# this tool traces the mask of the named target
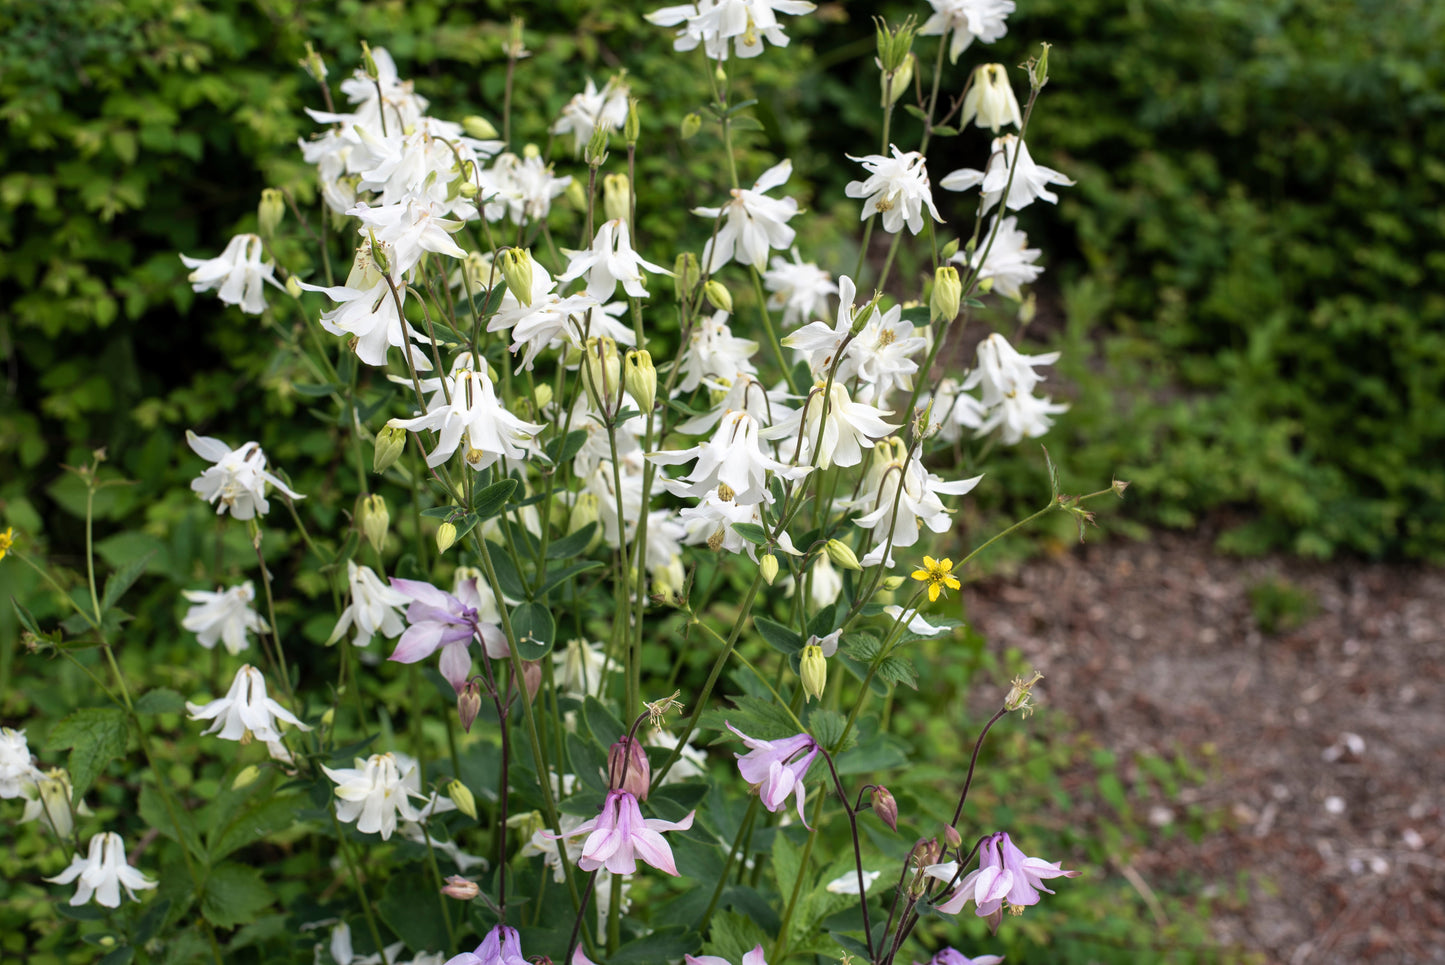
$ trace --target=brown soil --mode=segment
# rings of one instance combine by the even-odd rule
[[[992,576],[966,589],[969,617],[992,648],[1016,647],[1047,675],[1037,691],[1042,704],[1067,715],[1122,759],[1136,752],[1184,753],[1206,764],[1206,780],[1174,797],[1139,798],[1134,817],[1147,827],[1166,825],[1190,805],[1204,805],[1222,825],[1195,844],[1185,835],[1161,836],[1130,861],[1128,876],[1143,895],[1159,884],[1189,878],[1206,880],[1213,931],[1222,948],[1280,963],[1445,962],[1445,664],[1445,573],[1438,569],[1353,562],[1322,563],[1282,557],[1243,560],[1217,554],[1206,536],[1160,533],[1147,543],[1116,541],[1090,544],[1023,565],[1013,576]],[[1272,633],[1262,629],[1258,611],[1272,600],[1287,604]]]

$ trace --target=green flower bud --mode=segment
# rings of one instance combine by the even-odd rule
[[[365,40],[361,41],[362,53],[362,62],[364,71],[368,78],[374,81],[379,79],[379,70],[374,59],[368,43]]]
[[[707,301],[716,309],[728,312],[732,311],[733,303],[730,293],[726,287],[714,279],[709,279],[704,286],[704,291]]]
[[[261,198],[258,208],[258,224],[260,234],[265,238],[270,239],[285,216],[285,203],[281,190],[273,188],[267,188],[262,191]]]
[[[955,238],[946,243],[940,252],[940,259],[945,262],[951,261],[959,249],[959,239]]]
[[[962,293],[962,286],[957,269],[951,265],[937,267],[930,304],[930,321],[949,323],[958,315]]]
[[[862,568],[854,552],[848,545],[837,539],[829,539],[826,545],[826,553],[833,564],[844,569],[854,571],[861,571]]]
[[[462,123],[464,131],[467,135],[479,140],[494,140],[499,137],[499,133],[492,123],[479,115],[469,115],[463,119]]]
[[[240,790],[250,785],[256,781],[260,775],[260,768],[255,764],[245,766],[232,781],[231,790]]]
[[[389,526],[389,512],[384,498],[378,494],[371,494],[361,498],[357,514],[360,530],[369,543],[380,553],[384,547]]]
[[[455,525],[450,522],[443,522],[439,527],[436,534],[436,544],[439,553],[444,553],[455,544],[458,534]]]
[[[407,430],[387,423],[376,433],[373,467],[374,473],[381,473],[392,466],[403,452],[407,441]]]
[[[800,661],[800,675],[804,691],[807,699],[821,699],[827,683],[827,661],[822,652],[822,648],[816,644],[804,646]]]
[[[458,810],[475,821],[478,816],[474,795],[467,786],[457,779],[452,779],[447,788],[447,795],[456,805]]]
[[[643,415],[651,413],[656,403],[657,374],[649,352],[644,349],[626,352],[624,376],[625,387],[637,403]]]
[[[640,122],[638,110],[638,98],[629,96],[627,117],[624,126],[624,137],[626,144],[630,147],[635,147],[640,135]]]
[[[499,268],[507,284],[509,290],[522,305],[530,306],[532,302],[533,262],[528,249],[508,248],[500,252],[497,259]]]
[[[305,56],[299,63],[313,79],[319,82],[324,82],[328,75],[328,70],[323,59],[314,49],[312,43],[308,41],[305,45]]]
[[[882,18],[875,18],[875,22],[878,56],[881,68],[886,72],[893,73],[899,71],[910,54],[916,31],[916,22],[910,15],[902,24],[895,28],[890,28]]]
[[[905,577],[895,575],[885,578],[882,582],[882,588],[887,591],[891,592],[896,590],[903,585],[906,580]]]
[[[608,155],[607,150],[610,138],[610,131],[604,124],[598,124],[594,129],[590,139],[584,150],[584,159],[589,166],[595,168],[605,164]]]
[[[603,179],[603,208],[606,219],[630,223],[630,183],[627,174],[606,174]]]
[[[910,52],[906,57],[901,67],[894,71],[883,71],[880,76],[880,106],[887,107],[896,103],[907,90],[912,81],[916,63],[916,56]]]
[[[686,140],[690,139],[696,135],[700,130],[702,123],[702,118],[697,112],[690,112],[683,118],[680,128],[680,135],[681,139]]]
[[[545,409],[550,405],[554,398],[554,394],[550,384],[544,382],[536,385],[533,392],[533,400],[536,407],[539,412]]]
[[[567,534],[570,535],[584,529],[587,525],[599,522],[599,498],[595,493],[584,492],[577,495],[567,519]],[[600,539],[600,526],[594,533],[589,545],[584,548],[584,553],[589,552],[594,548]]]
[[[759,570],[763,580],[767,585],[772,586],[779,572],[779,564],[775,555],[768,553],[763,556],[759,563]]]
[[[294,298],[299,298],[302,293],[303,289],[301,289],[299,279],[294,275],[289,275],[286,280],[285,289]]]
[[[1037,91],[1041,90],[1048,82],[1048,61],[1049,51],[1052,45],[1048,43],[1041,43],[1042,50],[1039,57],[1031,62],[1029,66],[1029,71],[1032,90]]]
[[[606,336],[588,337],[583,355],[583,372],[584,386],[589,396],[600,411],[609,415],[615,410],[621,384],[621,364],[614,340]]]
[[[684,252],[676,257],[673,271],[675,295],[679,303],[690,297],[700,278],[700,266],[697,256],[691,252]]]

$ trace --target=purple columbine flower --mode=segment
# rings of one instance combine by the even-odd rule
[[[795,793],[798,813],[805,826],[804,805],[805,791],[803,781],[810,766],[819,751],[819,745],[807,734],[799,734],[793,737],[774,741],[765,741],[752,738],[733,727],[729,722],[727,726],[750,748],[748,754],[735,754],[740,772],[744,779],[758,790],[762,803],[771,812],[776,812],[784,805],[789,795]]]
[[[444,965],[530,965],[521,953],[519,934],[516,929],[498,923],[486,936],[474,952],[463,952],[449,959]]]
[[[389,659],[408,664],[421,661],[441,649],[440,672],[451,683],[458,694],[462,692],[471,670],[470,644],[474,637],[480,637],[489,656],[509,652],[505,638],[498,628],[481,620],[479,613],[481,601],[474,584],[464,583],[458,588],[464,599],[441,590],[426,582],[391,578],[391,585],[412,600],[406,614],[408,625]]]
[[[685,955],[685,965],[732,965],[727,960],[719,956],[713,956],[707,955],[699,956]],[[742,965],[767,965],[763,948],[760,944],[742,956]]]
[[[598,817],[565,834],[557,835],[544,832],[544,836],[553,840],[587,834],[578,867],[587,873],[604,866],[612,874],[635,874],[637,857],[659,870],[674,876],[678,875],[671,849],[660,832],[691,828],[695,812],[689,812],[681,822],[670,822],[659,819],[644,819],[636,797],[626,790],[611,790]]]
[[[998,832],[986,838],[979,848],[979,867],[965,876],[951,895],[937,906],[938,910],[950,914],[957,914],[970,899],[977,904],[976,916],[989,919],[990,928],[996,930],[1005,906],[1014,914],[1020,913],[1024,907],[1038,903],[1041,891],[1052,894],[1052,890],[1043,885],[1043,879],[1078,876],[1078,871],[1061,869],[1061,862],[1049,862],[1025,855],[1014,845],[1006,832]],[[956,869],[950,864],[935,866],[934,876],[950,880]]]
[[[985,955],[974,957],[969,957],[950,947],[947,947],[937,952],[927,965],[1000,965],[1004,960],[1002,956],[992,955]],[[914,965],[922,965],[915,961]]]

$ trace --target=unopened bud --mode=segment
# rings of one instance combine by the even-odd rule
[[[463,119],[462,124],[465,133],[469,136],[479,140],[493,140],[498,138],[499,133],[493,124],[481,116],[475,115],[469,115]]]
[[[844,569],[861,572],[862,568],[854,552],[848,545],[837,539],[828,539],[826,546],[826,553],[833,564]]]
[[[538,411],[544,410],[550,405],[554,397],[554,393],[549,383],[541,382],[535,388],[533,392],[533,401]]]
[[[500,252],[498,258],[499,268],[506,282],[508,289],[523,306],[532,305],[533,263],[528,249],[508,248]]]
[[[603,209],[606,219],[618,221],[630,225],[630,183],[627,175],[620,173],[606,174],[603,179]]]
[[[474,795],[466,785],[458,779],[454,779],[447,785],[447,795],[456,805],[458,810],[466,816],[476,820],[478,816]]]
[[[407,429],[387,424],[376,433],[373,467],[375,473],[383,473],[394,464],[404,450],[407,438]]]
[[[589,166],[595,168],[602,166],[606,162],[608,155],[607,149],[610,138],[610,129],[604,124],[598,124],[594,128],[587,144],[584,149],[584,159]]]
[[[456,526],[450,522],[442,522],[438,528],[436,535],[436,544],[439,553],[444,553],[455,544],[458,534]]]
[[[314,49],[312,44],[309,40],[305,45],[306,56],[299,63],[313,79],[319,82],[324,82],[328,75],[328,70],[323,59]]]
[[[807,699],[821,699],[827,683],[827,660],[823,655],[821,646],[814,644],[804,646],[800,660],[800,675],[804,691]]]
[[[567,519],[567,535],[575,533],[599,521],[599,498],[596,493],[582,492],[577,495]],[[584,553],[589,552],[593,549],[600,538],[600,529],[594,531],[592,539]]]
[[[906,582],[905,577],[895,575],[885,578],[882,583],[882,589],[890,592],[895,591]]]
[[[645,349],[628,351],[625,358],[624,377],[625,387],[637,403],[641,412],[644,416],[652,412],[656,402],[657,374],[649,352]]]
[[[638,109],[638,99],[634,97],[629,97],[627,118],[624,123],[624,139],[629,147],[634,147],[638,141],[640,134],[640,121]]]
[[[564,198],[571,207],[580,212],[586,212],[588,203],[586,190],[578,179],[573,178],[564,189]]]
[[[335,713],[335,707],[330,707],[323,713],[320,724],[323,730],[329,730],[334,725]]]
[[[1037,298],[1035,293],[1030,291],[1020,303],[1017,313],[1017,317],[1020,327],[1025,327],[1033,321],[1037,313]]]
[[[760,561],[759,566],[760,575],[766,584],[771,586],[776,579],[779,571],[779,562],[774,554],[769,553],[764,555]]]
[[[295,298],[299,298],[304,290],[300,286],[299,279],[294,275],[288,275],[286,279],[285,288],[288,294]]]
[[[361,497],[358,513],[358,521],[361,532],[367,540],[376,550],[381,551],[384,547],[389,526],[389,512],[384,498],[377,493]]]
[[[1031,63],[1030,72],[1030,79],[1032,90],[1037,91],[1042,89],[1048,82],[1048,61],[1049,51],[1052,45],[1048,43],[1042,43],[1040,56]]]
[[[940,252],[940,259],[945,262],[952,260],[957,253],[959,249],[960,242],[958,238],[953,238],[944,245]]]
[[[646,799],[651,778],[650,764],[640,743],[634,737],[624,736],[610,746],[608,754],[609,784],[610,789],[627,791],[640,801]]]
[[[478,686],[475,681],[468,680],[456,700],[460,720],[465,732],[469,732],[471,727],[479,713],[482,705],[482,701]]]
[[[540,688],[543,677],[543,671],[540,661],[521,661],[522,681],[528,695],[529,702],[534,701]]]
[[[271,238],[285,215],[285,202],[281,191],[274,188],[267,188],[262,191],[261,198],[258,208],[258,224],[260,234],[265,238]]]
[[[733,301],[729,290],[719,282],[714,279],[709,279],[704,286],[704,293],[707,300],[715,309],[731,313],[733,306]]]
[[[684,252],[676,257],[674,267],[674,283],[675,295],[679,302],[690,297],[700,278],[700,268],[697,256],[691,252]]]
[[[379,70],[374,59],[368,43],[365,40],[361,41],[362,53],[362,61],[363,69],[368,78],[374,81],[379,79]]]
[[[594,404],[602,413],[611,414],[614,410],[621,382],[621,364],[614,340],[607,336],[592,336],[587,339],[583,355],[583,371],[584,385]]]
[[[951,825],[945,827],[943,833],[945,841],[949,848],[954,849],[958,848],[962,842],[961,834]]]
[[[872,796],[872,806],[874,811],[883,822],[892,830],[896,832],[897,828],[898,809],[896,801],[886,787],[878,786],[873,789]]]
[[[469,901],[477,897],[480,893],[480,889],[476,882],[458,875],[452,875],[445,879],[445,883],[441,890],[442,894],[458,900]]]
[[[529,55],[525,49],[523,29],[525,24],[522,18],[514,16],[511,20],[506,52],[509,59],[518,60]]]
[[[702,118],[697,112],[690,112],[684,116],[680,126],[680,135],[681,139],[686,140],[690,139],[696,135],[700,130],[702,123]]]
[[[944,265],[936,269],[933,289],[930,302],[930,321],[948,323],[958,316],[962,293],[962,286],[957,269],[951,265]]]
[[[255,782],[260,775],[260,768],[256,765],[252,764],[245,767],[236,775],[231,785],[231,790],[239,790],[244,788]]]
[[[905,58],[902,65],[895,71],[884,70],[880,76],[880,104],[884,107],[888,107],[896,103],[906,91],[912,81],[916,64],[916,55],[910,52]]]

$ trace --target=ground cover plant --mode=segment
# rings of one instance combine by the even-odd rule
[[[34,599],[15,600],[24,651],[6,653],[5,683],[25,682],[0,741],[0,793],[23,809],[14,891],[22,950],[69,959],[410,961],[780,962],[789,958],[997,960],[983,945],[1075,871],[1042,850],[969,797],[989,729],[1027,716],[1037,675],[1023,668],[950,732],[900,737],[920,652],[945,665],[955,623],[932,612],[1002,532],[932,549],[997,449],[1043,437],[1067,408],[1043,393],[1054,353],[1019,350],[1040,256],[1023,229],[1034,202],[1052,203],[1073,179],[1033,158],[1024,138],[1035,110],[1047,110],[1048,45],[1017,67],[968,58],[1005,34],[1012,3],[939,4],[920,19],[877,25],[865,63],[877,74],[877,141],[846,159],[859,238],[846,259],[819,266],[795,244],[808,213],[788,191],[794,165],[751,141],[766,58],[787,56],[789,25],[812,4],[782,0],[664,8],[649,15],[701,93],[676,125],[654,124],[623,70],[587,81],[542,127],[512,108],[532,59],[520,21],[505,28],[506,82],[487,115],[441,116],[379,41],[339,83],[315,49],[303,61],[316,92],[294,177],[262,192],[252,228],[180,254],[191,284],[254,322],[232,336],[266,355],[266,386],[281,399],[266,445],[202,425],[147,458],[189,467],[191,496],[154,505],[143,532],[96,535],[97,523],[134,509],[134,489],[98,448],[52,490],[83,522],[74,548],[8,526],[0,552],[36,575]],[[1123,493],[1122,482],[1069,496],[1051,470],[1036,513],[1089,526],[1092,502]],[[649,196],[648,162],[687,155],[704,204]],[[191,564],[169,607],[126,611],[157,556]],[[931,179],[926,151],[942,138],[971,139],[974,165]],[[934,364],[980,318],[995,323],[965,373]],[[181,634],[184,659],[148,661],[146,640]],[[672,209],[673,232],[644,233],[636,211]],[[898,144],[893,121],[905,112],[922,122],[918,143]],[[943,746],[955,770],[916,767]],[[950,224],[935,189],[962,195]]]

